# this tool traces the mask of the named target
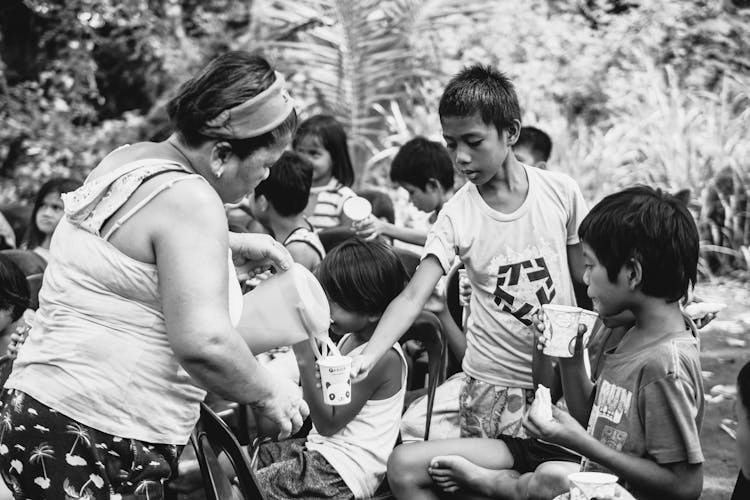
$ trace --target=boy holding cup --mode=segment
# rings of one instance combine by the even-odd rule
[[[330,382],[340,367],[324,357],[317,361],[312,344],[304,342],[294,345],[300,371],[304,398],[309,405],[313,428],[308,437],[261,445],[259,456],[259,469],[256,474],[267,499],[307,498],[327,498],[340,499],[371,497],[384,477],[388,457],[396,442],[406,387],[406,362],[399,344],[395,343],[363,381],[352,383],[348,380]],[[397,255],[385,243],[352,238],[335,247],[321,262],[317,276],[329,300],[331,312],[331,332],[343,337],[337,346],[342,356],[354,356],[363,350],[387,305],[402,291],[409,277]]]

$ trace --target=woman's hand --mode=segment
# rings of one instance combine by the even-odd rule
[[[278,440],[285,439],[298,431],[309,414],[309,407],[302,397],[302,391],[300,387],[285,377],[275,377],[273,389],[269,391],[270,396],[251,404],[255,409],[274,424],[279,429]]]
[[[233,262],[238,272],[238,276],[245,274],[249,277],[261,274],[270,269],[286,270],[291,267],[293,260],[287,249],[281,244],[268,235],[253,233],[235,233],[229,232],[229,248],[231,249]]]

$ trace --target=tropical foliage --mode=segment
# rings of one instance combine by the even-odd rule
[[[671,190],[691,188],[706,242],[706,269],[715,272],[743,265],[742,253],[749,243],[747,203],[750,168],[747,142],[750,63],[750,10],[745,0],[664,0],[657,2],[626,0],[542,0],[482,2],[475,0],[133,0],[4,0],[0,6],[0,116],[5,126],[0,131],[0,204],[29,199],[40,182],[53,175],[85,175],[105,153],[123,142],[163,136],[168,130],[163,105],[178,83],[216,53],[229,49],[261,49],[274,58],[289,80],[303,116],[322,111],[334,114],[347,126],[353,145],[360,184],[386,185],[388,160],[401,143],[416,134],[440,137],[436,105],[445,80],[464,64],[479,62],[498,65],[516,81],[526,123],[549,130],[554,142],[552,167],[575,174],[591,201],[628,183],[649,182]]]

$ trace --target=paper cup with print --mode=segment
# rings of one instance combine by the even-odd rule
[[[552,304],[546,304],[541,306],[545,317],[544,319],[545,329],[543,333],[547,341],[543,351],[545,355],[565,358],[573,356],[577,334],[580,314],[581,309],[577,307]]]
[[[596,312],[584,309],[579,309],[580,314],[578,319],[578,323],[586,325],[586,331],[584,334],[582,341],[582,345],[584,348],[588,346],[589,341],[593,332],[596,321],[599,316]]]
[[[344,355],[334,355],[320,358],[317,362],[321,378],[321,383],[325,404],[336,406],[351,403],[351,382],[350,377],[352,358]]]
[[[570,500],[590,500],[596,498],[613,498],[615,494],[618,477],[612,474],[597,472],[576,472],[568,475],[568,479],[571,484],[570,495]]]

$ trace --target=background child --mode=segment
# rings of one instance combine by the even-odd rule
[[[307,341],[294,346],[299,365],[304,396],[309,406],[314,428],[307,437],[262,445],[259,455],[260,469],[255,473],[267,497],[271,499],[306,498],[366,498],[372,496],[385,474],[387,459],[396,441],[406,386],[406,362],[398,344],[394,343],[363,380],[352,384],[351,403],[343,406],[326,405],[316,375],[317,368],[311,346]],[[382,313],[390,301],[402,291],[408,276],[398,257],[385,243],[352,238],[335,247],[323,260],[318,271],[318,277],[329,299],[332,319],[331,329],[333,333],[344,336],[338,345],[341,353],[353,356],[360,352],[369,340]]]
[[[28,310],[30,299],[30,290],[24,273],[13,261],[0,253],[0,354],[8,354],[15,358],[18,348],[23,342],[29,327],[27,323],[33,316],[33,311]]]
[[[532,126],[525,126],[521,128],[518,140],[514,146],[513,151],[516,157],[521,163],[543,169],[547,169],[547,163],[550,157],[552,148],[552,141],[548,134],[540,129]]]
[[[54,178],[43,184],[37,194],[31,216],[29,228],[25,241],[25,248],[35,252],[46,261],[49,256],[49,249],[52,235],[63,215],[63,204],[60,195],[74,190],[81,186],[81,182],[75,179],[63,178]]]
[[[349,153],[346,134],[343,128],[331,115],[316,115],[299,124],[293,143],[294,150],[313,165],[312,187],[305,214],[310,222],[316,230],[350,224],[350,222],[342,212],[343,203],[347,199],[356,195],[350,187],[354,181],[354,173]]]
[[[325,254],[323,246],[309,221],[304,217],[303,212],[307,203],[312,181],[313,166],[299,154],[287,151],[281,156],[270,170],[269,177],[258,185],[255,190],[253,214],[262,224],[272,231],[272,235],[287,248],[295,261],[312,270],[319,264]]]
[[[428,221],[430,226],[434,223],[440,210],[453,194],[454,174],[452,160],[444,146],[422,137],[417,137],[405,143],[399,150],[392,162],[390,169],[391,180],[407,191],[412,204],[419,210],[430,214]],[[426,230],[398,226],[372,217],[358,225],[358,235],[368,237],[373,233],[381,234],[393,239],[422,246],[426,243],[427,234]]]

